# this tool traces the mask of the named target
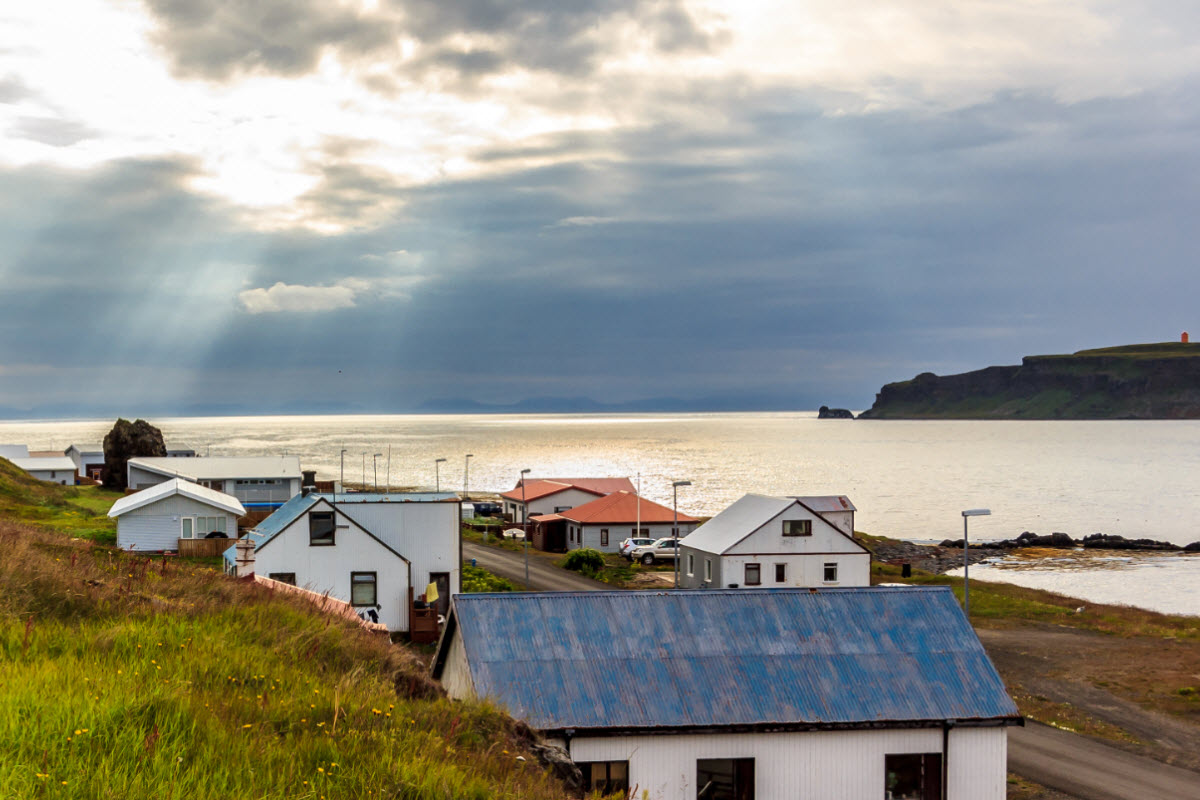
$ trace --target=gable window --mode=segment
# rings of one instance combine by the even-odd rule
[[[745,563],[745,585],[752,586],[761,585],[761,565],[758,563]]]
[[[628,775],[628,761],[613,761],[609,762],[577,762],[583,776],[583,789],[585,793],[599,792],[604,795],[620,792],[624,795],[629,790]]]
[[[705,559],[705,576],[704,578],[706,582],[711,582],[713,579],[712,559]]]
[[[783,536],[812,536],[812,521],[806,519],[802,520],[783,520]]]
[[[377,605],[377,572],[351,572],[351,606],[369,606],[373,607]]]
[[[786,564],[778,563],[775,566],[775,583],[782,583],[786,581]]]
[[[609,530],[606,528],[602,528],[600,531],[600,543],[601,547],[605,547],[609,546]]]
[[[294,586],[296,585],[296,577],[295,573],[269,573],[269,579]]]
[[[694,554],[688,553],[688,559],[687,574],[690,578],[690,576],[694,576]]]
[[[826,562],[824,565],[823,580],[827,583],[836,583],[838,580],[838,564],[835,562]]]
[[[559,513],[570,510],[573,506],[554,506],[554,513],[558,514]]]
[[[755,787],[754,758],[744,758],[740,759],[697,759],[697,800],[755,800]]]
[[[335,534],[334,511],[309,512],[310,533],[310,546],[333,546],[335,542]]]
[[[939,800],[941,796],[942,768],[942,756],[939,752],[926,754],[911,754],[885,755],[885,796],[894,800]]]

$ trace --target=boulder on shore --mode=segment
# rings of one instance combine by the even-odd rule
[[[144,420],[139,419],[132,423],[122,418],[118,419],[103,441],[105,460],[101,475],[102,484],[107,488],[123,490],[127,488],[127,462],[132,457],[163,457],[167,455],[164,439],[160,430]]]
[[[818,411],[818,419],[853,419],[854,415],[850,410],[842,408],[832,408],[822,405]]]

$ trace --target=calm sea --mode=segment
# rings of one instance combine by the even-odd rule
[[[1042,533],[1063,531],[1077,538],[1096,532],[1166,540],[1181,544],[1200,540],[1200,495],[1192,481],[1200,472],[1200,421],[1017,422],[817,420],[815,413],[758,413],[750,414],[312,416],[155,419],[170,444],[216,455],[293,453],[323,478],[338,478],[344,468],[345,481],[398,486],[463,490],[465,455],[470,453],[469,489],[499,491],[511,488],[525,467],[535,476],[639,475],[644,496],[670,505],[672,480],[691,480],[679,493],[679,510],[698,515],[713,515],[743,494],[847,494],[857,506],[856,527],[866,532],[922,541],[962,537],[962,509],[988,507],[993,515],[971,519],[971,540],[1011,538],[1026,530]],[[1128,568],[1105,563],[1102,597],[1086,595],[1087,570],[1048,569],[1044,585],[1090,598],[1200,615],[1200,558],[1175,558],[1169,562],[1132,559]],[[32,449],[62,450],[72,443],[99,443],[113,421],[0,422],[0,443],[28,443]],[[997,578],[1019,573],[1022,584],[1037,581],[1038,570],[996,570]]]

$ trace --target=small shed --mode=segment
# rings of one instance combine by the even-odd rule
[[[179,551],[182,541],[199,540],[207,538],[237,538],[237,519],[245,514],[244,506],[235,497],[185,480],[176,478],[121,498],[110,508],[109,515],[117,520],[117,544],[122,549],[140,551]]]

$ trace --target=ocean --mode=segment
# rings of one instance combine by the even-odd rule
[[[762,413],[318,416],[153,419],[171,447],[186,446],[209,455],[294,454],[321,478],[343,478],[348,482],[455,490],[505,491],[515,484],[521,469],[529,468],[533,477],[627,475],[639,481],[645,497],[670,505],[672,480],[692,481],[678,492],[680,511],[710,517],[743,494],[846,494],[856,506],[858,530],[923,542],[962,537],[962,509],[988,507],[993,515],[970,519],[971,541],[1012,538],[1027,530],[1042,533],[1062,531],[1077,539],[1094,532],[1164,540],[1183,545],[1200,539],[1200,496],[1191,482],[1200,467],[1200,421],[934,421],[818,420],[815,412]],[[1044,586],[1095,601],[1119,602],[1200,616],[1200,556],[1160,559],[1135,557],[1094,570],[1049,566],[1039,569],[973,568],[972,575]],[[113,421],[0,421],[0,443],[27,443],[33,450],[62,450],[71,444],[99,443]]]

